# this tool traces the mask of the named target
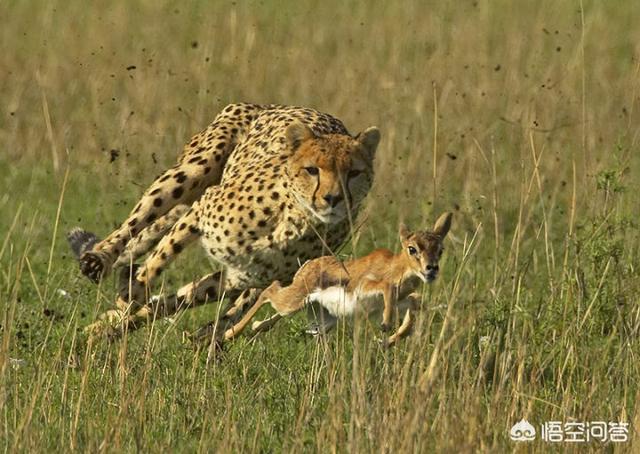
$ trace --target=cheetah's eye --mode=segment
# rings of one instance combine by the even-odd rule
[[[409,254],[412,256],[416,255],[417,254],[417,250],[412,246],[409,246],[408,249]]]
[[[304,169],[309,175],[313,176],[317,176],[319,172],[319,169],[316,167],[305,167]]]
[[[350,170],[347,175],[348,179],[354,178],[355,177],[361,174],[362,172],[361,170],[357,170],[353,169],[355,170]]]

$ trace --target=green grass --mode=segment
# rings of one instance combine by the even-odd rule
[[[633,2],[417,2],[182,2],[113,2],[100,6],[78,1],[7,2],[0,5],[0,181],[0,442],[6,452],[83,451],[392,452],[549,450],[552,446],[539,440],[523,447],[509,440],[508,429],[523,417],[537,425],[547,421],[624,421],[630,424],[630,443],[606,446],[611,450],[638,450],[640,246],[638,230],[640,167],[640,6]],[[122,342],[88,344],[80,331],[113,302],[116,286],[109,280],[98,289],[81,277],[63,236],[75,224],[105,234],[121,221],[155,175],[171,164],[190,135],[205,127],[225,104],[236,101],[271,102],[312,106],[340,117],[353,133],[376,124],[383,136],[376,160],[376,180],[365,209],[366,221],[351,249],[359,256],[378,246],[396,248],[398,221],[417,226],[429,225],[442,210],[454,210],[454,222],[438,281],[424,292],[424,304],[414,334],[389,352],[378,347],[376,321],[355,320],[319,342],[301,335],[305,319],[300,315],[260,337],[237,339],[218,358],[194,351],[181,337],[216,316],[217,306],[202,307],[130,334]],[[162,286],[169,290],[209,272],[215,266],[196,246],[185,253],[165,275]],[[601,443],[558,445],[558,449],[600,449]]]

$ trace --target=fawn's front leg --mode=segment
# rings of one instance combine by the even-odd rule
[[[421,301],[421,297],[419,293],[413,292],[400,301],[396,305],[400,311],[405,310],[402,322],[393,334],[383,341],[384,345],[388,347],[393,346],[396,342],[410,333],[413,326],[414,320],[410,311],[417,309]]]
[[[384,345],[388,347],[392,346],[399,340],[407,335],[410,331],[413,325],[413,319],[411,315],[411,309],[407,309],[404,316],[401,324],[395,332],[384,341]]]
[[[381,326],[382,330],[386,332],[390,329],[391,323],[392,314],[394,305],[394,290],[393,286],[389,285],[385,285],[383,289],[383,294],[384,306]]]

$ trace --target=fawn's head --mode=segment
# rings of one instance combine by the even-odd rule
[[[437,220],[432,231],[427,230],[412,232],[403,224],[401,224],[399,233],[403,249],[403,253],[413,273],[425,282],[431,282],[436,278],[439,270],[439,261],[444,249],[443,242],[451,226],[452,213],[446,211]]]

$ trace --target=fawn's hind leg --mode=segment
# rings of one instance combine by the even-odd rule
[[[281,317],[290,315],[301,309],[305,303],[306,292],[301,293],[300,285],[294,282],[289,287],[282,287],[279,281],[274,281],[268,288],[264,290],[253,307],[251,307],[239,322],[224,333],[225,340],[231,339],[237,336],[246,326],[262,306],[268,303],[277,311],[277,315],[265,321],[254,324],[259,329],[270,329]]]
[[[242,332],[246,326],[262,306],[270,302],[270,299],[279,292],[282,288],[279,281],[274,281],[270,286],[261,293],[258,299],[255,303],[244,315],[240,321],[224,332],[224,340],[228,340],[233,338]]]
[[[273,327],[283,316],[277,313],[267,319],[259,321],[255,321],[252,325],[252,332],[264,332],[269,330],[273,328]]]

